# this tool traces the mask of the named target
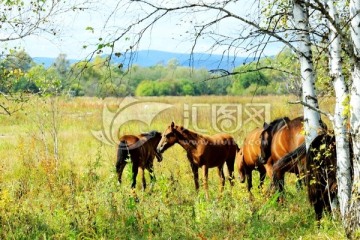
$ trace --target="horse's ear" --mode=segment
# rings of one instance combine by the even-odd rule
[[[171,124],[171,125],[172,130],[175,126],[175,123],[173,121]]]
[[[263,127],[264,131],[265,130],[270,126],[268,123],[264,122]]]

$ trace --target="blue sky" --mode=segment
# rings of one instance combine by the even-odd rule
[[[61,29],[60,35],[55,36],[51,36],[44,34],[28,37],[19,41],[10,43],[9,46],[20,45],[33,57],[56,57],[61,53],[66,54],[68,59],[78,59],[85,58],[91,51],[91,45],[95,43],[100,36],[105,38],[108,35],[116,35],[116,29],[120,26],[126,26],[130,21],[138,16],[136,11],[119,11],[113,12],[112,17],[108,18],[110,12],[109,9],[113,9],[116,3],[122,4],[114,0],[104,1],[103,4],[96,6],[96,10],[79,13],[70,13],[57,20],[57,27]],[[145,50],[149,49],[181,53],[189,53],[193,43],[192,41],[186,41],[186,32],[192,30],[193,26],[190,22],[191,18],[198,21],[205,20],[214,17],[205,12],[192,16],[180,15],[175,15],[167,17],[155,24],[153,28],[144,35],[138,49]],[[235,34],[234,27],[238,22],[230,22],[226,24],[215,26],[215,30],[222,34]],[[198,43],[195,52],[205,52],[212,44],[205,39]],[[273,55],[279,51],[279,46],[269,47],[266,51],[268,55]],[[246,12],[246,7],[242,6],[239,11]],[[85,29],[90,26],[93,28],[94,32]],[[118,42],[119,50],[122,51],[121,47],[122,43]],[[221,48],[214,53],[222,53]],[[85,45],[90,45],[87,49],[82,48]],[[186,21],[179,23],[181,19]],[[106,21],[106,27],[103,26]],[[238,55],[242,55],[241,51]]]

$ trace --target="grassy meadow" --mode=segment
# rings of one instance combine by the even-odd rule
[[[209,170],[209,182],[210,200],[206,202],[203,189],[197,194],[194,187],[192,173],[184,150],[177,145],[164,152],[162,162],[154,161],[154,169],[157,180],[152,190],[141,191],[141,181],[138,177],[136,193],[140,201],[136,202],[130,189],[131,179],[130,163],[126,167],[123,174],[123,184],[119,185],[115,171],[116,147],[101,142],[92,135],[91,130],[101,130],[103,125],[103,109],[105,102],[110,110],[116,112],[122,99],[74,98],[37,98],[33,97],[23,106],[23,110],[15,113],[11,116],[0,115],[0,239],[257,239],[345,239],[345,234],[340,221],[332,219],[331,216],[324,216],[319,229],[316,224],[313,210],[308,202],[305,189],[297,190],[295,186],[295,176],[286,174],[286,202],[279,206],[270,195],[265,194],[270,181],[266,178],[265,189],[258,190],[259,174],[253,171],[254,198],[249,198],[245,184],[237,182],[232,189],[227,181],[223,195],[220,199],[218,190],[219,180],[215,169]],[[216,104],[241,104],[243,112],[243,124],[246,118],[245,104],[264,103],[270,104],[270,120],[284,116],[293,118],[302,114],[302,106],[287,103],[296,98],[287,96],[245,97],[212,97],[172,97],[136,98],[142,102],[166,103],[172,106],[155,116],[150,126],[138,121],[130,121],[121,126],[121,134],[141,132],[154,129],[162,132],[173,120],[178,124],[183,124],[188,115],[184,114],[184,103],[189,106],[191,116],[193,108],[197,108],[197,127],[208,130],[209,135],[216,132],[209,118],[209,106]],[[259,125],[253,121],[249,121],[233,134],[239,145],[248,132]],[[324,110],[332,112],[333,100],[324,98],[320,103]],[[147,110],[137,109],[142,115]],[[194,125],[190,120],[189,128],[193,129]],[[200,182],[202,175],[200,170]]]

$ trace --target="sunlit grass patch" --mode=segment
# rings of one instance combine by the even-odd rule
[[[103,129],[102,114],[104,104],[108,105],[111,111],[117,111],[121,99],[110,98],[106,99],[90,98],[57,99],[56,108],[51,107],[50,100],[33,98],[29,101],[24,111],[16,113],[10,117],[1,116],[0,145],[0,239],[7,239],[167,239],[345,239],[344,231],[339,220],[333,220],[328,214],[323,218],[320,229],[316,225],[313,210],[308,202],[305,188],[298,190],[295,186],[295,175],[286,174],[286,202],[281,206],[266,192],[271,182],[267,177],[263,189],[258,189],[259,179],[259,172],[253,171],[253,197],[246,191],[246,184],[239,183],[237,179],[233,188],[226,180],[224,192],[219,194],[219,180],[215,169],[209,169],[209,184],[210,200],[206,201],[202,185],[196,193],[192,172],[184,150],[179,146],[175,146],[164,153],[162,162],[154,161],[154,171],[156,178],[153,188],[141,189],[141,184],[137,184],[136,199],[130,188],[131,182],[131,174],[130,163],[125,169],[123,176],[123,183],[119,185],[115,170],[116,146],[104,143],[96,139],[90,131]],[[123,133],[138,133],[143,131],[156,130],[161,132],[173,121],[179,124],[184,124],[184,105],[230,103],[242,104],[251,103],[270,103],[271,119],[284,116],[296,117],[302,114],[301,106],[286,103],[295,98],[286,96],[246,97],[207,97],[179,97],[139,98],[140,101],[151,101],[171,104],[172,107],[155,116],[150,126],[136,121],[131,121],[123,126]],[[242,126],[238,132],[233,133],[239,146],[247,133],[260,126],[252,122]],[[204,109],[199,116],[199,127],[207,129],[209,134],[216,133]],[[331,112],[331,99],[322,102]],[[53,131],[54,124],[58,127],[55,135]],[[56,110],[56,119],[50,118]],[[147,183],[151,182],[146,171]],[[200,171],[200,184],[203,176]],[[190,124],[189,128],[193,129],[194,125]]]

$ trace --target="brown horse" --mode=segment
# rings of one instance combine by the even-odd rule
[[[256,142],[252,142],[253,136],[260,135],[259,130],[261,131],[261,129],[256,129],[250,133],[244,141],[244,144],[237,152],[235,163],[235,165],[239,174],[240,183],[244,183],[247,179],[247,188],[248,192],[251,192],[252,184],[252,171],[255,170],[259,171],[260,177],[260,183],[258,187],[261,188],[264,182],[266,174],[266,170],[263,164],[259,162],[260,147],[258,142],[260,142],[259,138],[257,138]],[[256,148],[259,147],[259,149]]]
[[[151,132],[138,135],[125,135],[119,138],[120,142],[118,146],[116,168],[120,185],[122,181],[122,174],[123,170],[127,163],[127,159],[130,157],[132,164],[132,181],[131,188],[135,188],[136,184],[136,178],[138,173],[138,169],[141,169],[143,188],[144,190],[146,187],[146,182],[144,173],[144,169],[148,170],[150,174],[151,182],[155,181],[155,177],[153,171],[153,162],[155,155],[159,162],[163,159],[162,158],[161,154],[157,153],[156,148],[161,138],[161,133],[156,131],[151,131]]]
[[[240,151],[238,151],[236,159],[236,166],[240,176],[240,182],[244,182],[246,176],[247,182],[247,188],[250,193],[252,186],[252,171],[256,169],[260,174],[260,181],[259,188],[261,188],[264,182],[265,177],[267,172],[270,179],[272,176],[272,165],[268,164],[263,165],[266,161],[262,157],[262,151],[267,153],[271,151],[269,144],[265,145],[264,143],[264,148],[261,148],[261,134],[269,128],[268,124],[264,123],[263,128],[257,128],[252,131],[248,134],[244,140],[243,145]],[[271,135],[279,129],[291,120],[287,117],[277,119],[270,123],[272,130]]]
[[[294,154],[302,159],[301,161],[291,161],[286,164],[280,164],[283,162],[277,162],[281,159],[288,154],[291,153],[300,146],[304,145],[305,137],[303,133],[303,117],[298,117],[294,119],[289,121],[279,128],[278,126],[272,124],[268,125],[261,135],[261,157],[265,160],[267,165],[272,166],[268,168],[269,170],[268,174],[273,177],[273,180],[276,188],[279,192],[283,192],[284,182],[284,178],[285,172],[290,172],[295,173],[298,177],[304,166],[305,158],[305,149],[301,147],[302,152],[294,153]],[[269,152],[269,145],[271,146]],[[293,156],[290,158],[294,158]]]
[[[313,205],[316,216],[316,220],[320,221],[324,209],[330,212],[332,211],[331,204],[337,197],[336,163],[336,148],[335,137],[327,134],[321,134],[316,137],[309,146],[309,150],[306,155],[306,162],[305,167],[306,171],[305,180],[307,187],[309,201]]]
[[[217,134],[212,136],[204,135],[188,130],[181,126],[176,126],[173,121],[169,127],[165,130],[157,148],[158,153],[162,153],[170,147],[177,143],[185,149],[187,153],[187,157],[190,162],[194,177],[194,181],[196,190],[199,190],[199,183],[198,168],[202,167],[204,178],[203,182],[207,199],[209,197],[208,190],[208,169],[210,168],[217,167],[219,176],[221,181],[221,190],[222,192],[225,182],[225,178],[223,168],[224,163],[226,162],[229,172],[229,180],[232,186],[233,184],[233,175],[235,158],[238,147],[233,138],[227,134]]]

